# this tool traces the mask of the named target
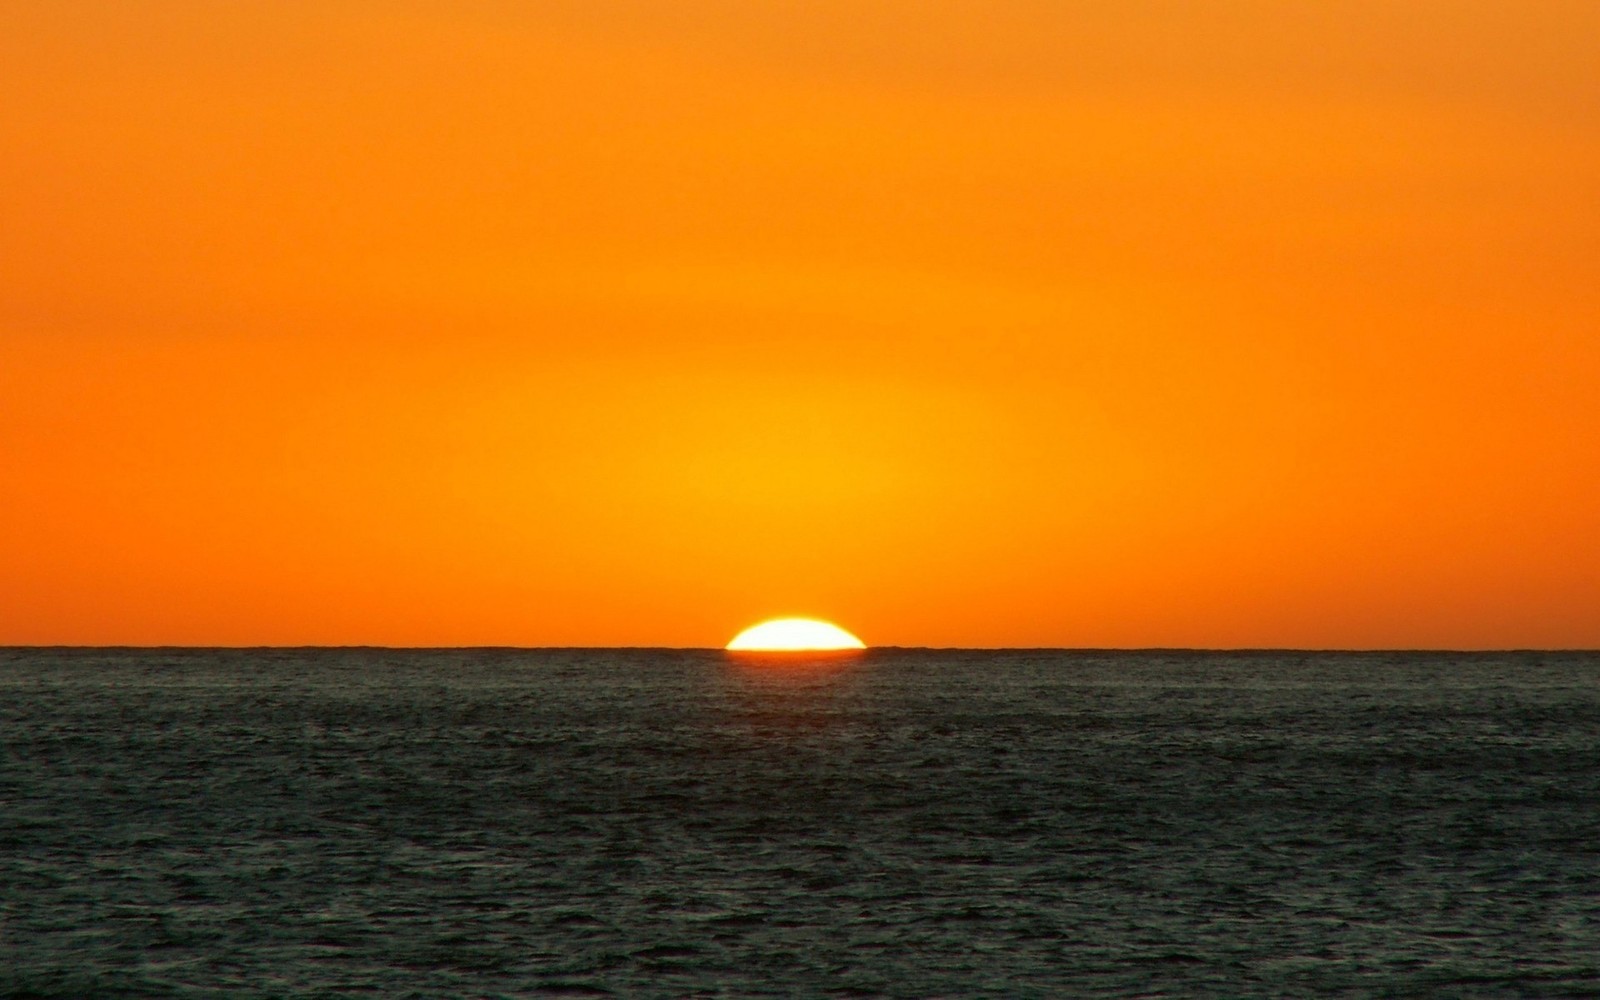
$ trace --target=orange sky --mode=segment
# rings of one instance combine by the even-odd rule
[[[1593,0],[1155,3],[998,0],[271,2],[19,0],[0,14],[0,643],[718,645],[755,619],[792,612],[831,617],[875,645],[1600,646],[1600,8]]]

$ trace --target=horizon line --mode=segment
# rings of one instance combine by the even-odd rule
[[[688,652],[732,652],[721,646],[617,645],[521,645],[499,644],[438,645],[397,645],[366,643],[336,644],[246,644],[104,643],[84,644],[62,643],[0,643],[0,651],[250,651],[265,650],[288,651],[359,651],[363,650],[405,652],[485,651],[528,652],[593,651]],[[1426,653],[1451,654],[1570,653],[1600,654],[1600,647],[1529,646],[1481,647],[1367,646],[1336,647],[1332,646],[1058,646],[1033,645],[1009,646],[932,646],[884,644],[843,652],[1047,652],[1070,653],[1203,653],[1214,654],[1267,653]],[[839,652],[799,650],[794,652]]]

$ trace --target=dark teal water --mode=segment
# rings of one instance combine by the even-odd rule
[[[830,669],[761,669],[710,651],[52,651],[0,650],[0,995],[22,997],[632,996],[1600,996],[1600,655],[1258,654],[877,651]]]

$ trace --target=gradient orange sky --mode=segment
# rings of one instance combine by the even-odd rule
[[[1048,0],[237,2],[19,0],[0,14],[0,643],[718,645],[755,619],[796,612],[834,619],[875,645],[1600,647],[1600,4],[1592,0],[1170,3]]]

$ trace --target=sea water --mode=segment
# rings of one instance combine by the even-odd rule
[[[1593,654],[1374,654],[878,650],[850,659],[781,664],[710,651],[0,650],[0,994],[14,997],[1033,996],[1600,996],[1600,657]]]

